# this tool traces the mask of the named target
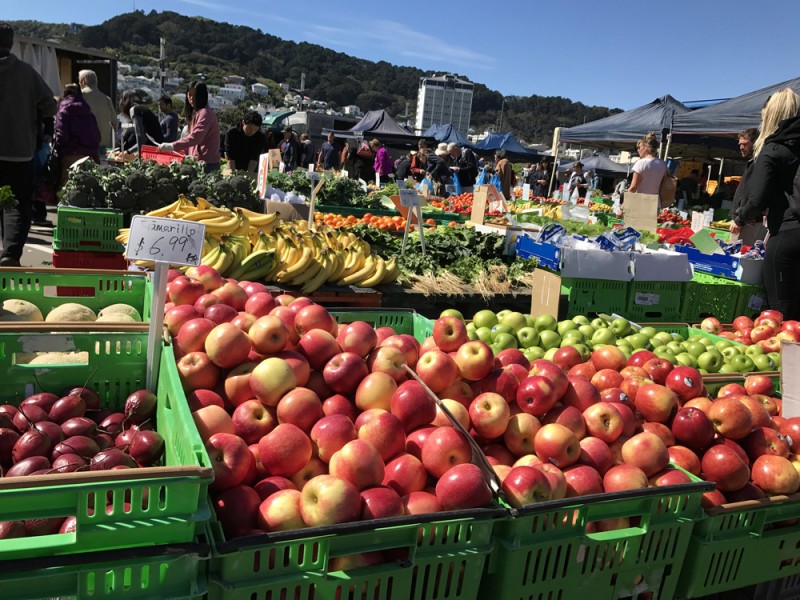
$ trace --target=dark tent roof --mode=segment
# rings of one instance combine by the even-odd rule
[[[747,128],[754,127],[759,127],[761,110],[768,97],[772,94],[784,88],[789,87],[800,93],[800,78],[796,78],[741,95],[723,102],[676,117],[672,129],[677,132],[691,134],[707,134],[734,135]]]
[[[579,160],[583,165],[584,172],[595,171],[600,175],[610,177],[625,177],[628,173],[629,165],[615,162],[603,155],[589,156]],[[577,160],[570,160],[560,164],[558,170],[562,172],[570,170]]]
[[[399,125],[383,110],[368,111],[361,120],[348,130],[335,130],[323,129],[323,133],[333,132],[336,136],[347,137],[353,137],[376,138],[386,144],[401,143],[416,143],[421,137],[409,132]]]
[[[535,160],[539,158],[540,154],[535,150],[525,147],[516,139],[512,133],[508,132],[504,133],[490,133],[487,137],[471,146],[477,154],[490,155],[495,151],[499,149],[505,150],[506,155],[509,159],[524,160]]]
[[[649,132],[654,131],[659,134],[665,129],[669,130],[675,117],[689,111],[682,103],[668,94],[648,104],[601,119],[562,130],[560,138],[562,142],[581,143],[593,146],[618,149],[632,149],[635,142]]]
[[[454,142],[462,146],[471,146],[471,144],[464,138],[452,124],[447,124],[443,125],[433,125],[426,130],[422,135],[424,137],[432,137],[438,142],[450,143]]]

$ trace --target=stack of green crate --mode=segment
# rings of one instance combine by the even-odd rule
[[[119,235],[119,230],[123,227],[124,217],[122,212],[110,210],[81,209],[63,206],[59,206],[57,210],[57,220],[53,236],[53,250],[119,253],[124,252],[124,246],[114,239]]]
[[[683,320],[689,323],[700,323],[704,318],[712,316],[717,318],[721,323],[731,323],[735,317],[740,295],[741,283],[697,272],[691,281],[685,284],[685,292],[683,302]]]
[[[629,282],[627,304],[624,316],[637,323],[654,322],[683,322],[683,306],[685,283],[681,282],[635,281]]]
[[[596,279],[561,278],[562,293],[568,297],[568,317],[571,318],[578,315],[584,315],[604,313],[609,314],[620,314],[625,315],[627,305],[628,289],[631,282]]]
[[[420,343],[433,334],[433,321],[411,310],[403,309],[389,309],[373,310],[334,308],[329,311],[341,326],[356,321],[365,321],[375,328],[384,327],[391,327],[398,334],[406,334],[413,335]]]

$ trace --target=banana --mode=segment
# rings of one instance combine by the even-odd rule
[[[300,258],[290,266],[276,274],[276,280],[279,282],[284,282],[289,281],[296,275],[309,267],[313,258],[313,254],[310,248],[304,246]]]
[[[202,219],[198,221],[205,225],[207,232],[216,233],[230,233],[237,229],[240,223],[239,216],[234,213],[228,213],[232,216],[219,216],[209,219]]]
[[[386,263],[386,268],[384,276],[380,283],[381,284],[387,284],[392,282],[396,280],[399,274],[399,266],[397,263],[397,256],[392,256]]]
[[[240,213],[236,213],[239,218],[238,226],[233,230],[232,234],[247,237],[250,227],[250,222],[248,218]]]
[[[182,219],[185,220],[197,222],[217,218],[224,216],[216,209],[206,209],[202,210],[196,210],[188,212],[184,211]]]
[[[237,212],[240,212],[243,216],[247,217],[252,225],[259,227],[270,225],[278,219],[279,213],[273,213],[268,214],[264,213],[258,213],[245,208],[237,208]]]
[[[352,257],[350,264],[346,266],[343,275],[340,279],[346,278],[354,274],[364,268],[367,258],[364,254],[357,250],[350,249]]]
[[[297,274],[297,275],[287,282],[292,285],[299,286],[304,284],[313,278],[325,267],[326,257],[322,256],[318,259],[314,258],[307,268]]]
[[[376,268],[375,255],[371,255],[366,258],[364,265],[361,269],[351,274],[344,277],[337,282],[337,285],[344,286],[356,284],[370,277],[374,272]]]
[[[180,209],[183,200],[179,197],[176,201],[168,205],[154,210],[147,213],[146,216],[153,217],[164,217],[173,212]]]
[[[315,291],[326,282],[330,280],[332,271],[335,267],[335,255],[327,255],[323,257],[323,266],[315,276],[307,281],[301,288],[301,293],[305,295],[309,294]]]
[[[225,276],[230,270],[234,263],[234,253],[224,245],[220,247],[221,249],[221,258],[218,262],[214,267],[221,275]]]
[[[330,283],[334,283],[343,277],[344,271],[344,256],[341,251],[337,250],[333,254],[332,260],[333,266],[326,282]]]
[[[369,277],[360,281],[354,284],[359,287],[370,288],[380,284],[386,272],[386,264],[383,258],[379,256],[375,256],[376,267],[374,273]]]
[[[240,280],[255,281],[254,277],[260,278],[265,273],[272,268],[274,260],[274,253],[266,251],[259,251],[251,254],[244,259],[238,266],[234,264],[229,276],[235,279]]]

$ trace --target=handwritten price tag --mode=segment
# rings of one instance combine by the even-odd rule
[[[130,261],[135,259],[192,266],[197,266],[200,262],[202,255],[205,225],[201,223],[172,219],[141,216],[133,216],[131,224],[128,244],[125,254]]]
[[[415,207],[420,205],[419,196],[417,191],[412,189],[400,189],[399,192],[401,206],[408,207]]]

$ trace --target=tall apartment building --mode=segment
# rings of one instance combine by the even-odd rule
[[[451,74],[420,78],[418,93],[415,127],[418,132],[422,132],[432,125],[441,125],[451,123],[463,136],[467,135],[470,123],[472,99],[474,84]]]

